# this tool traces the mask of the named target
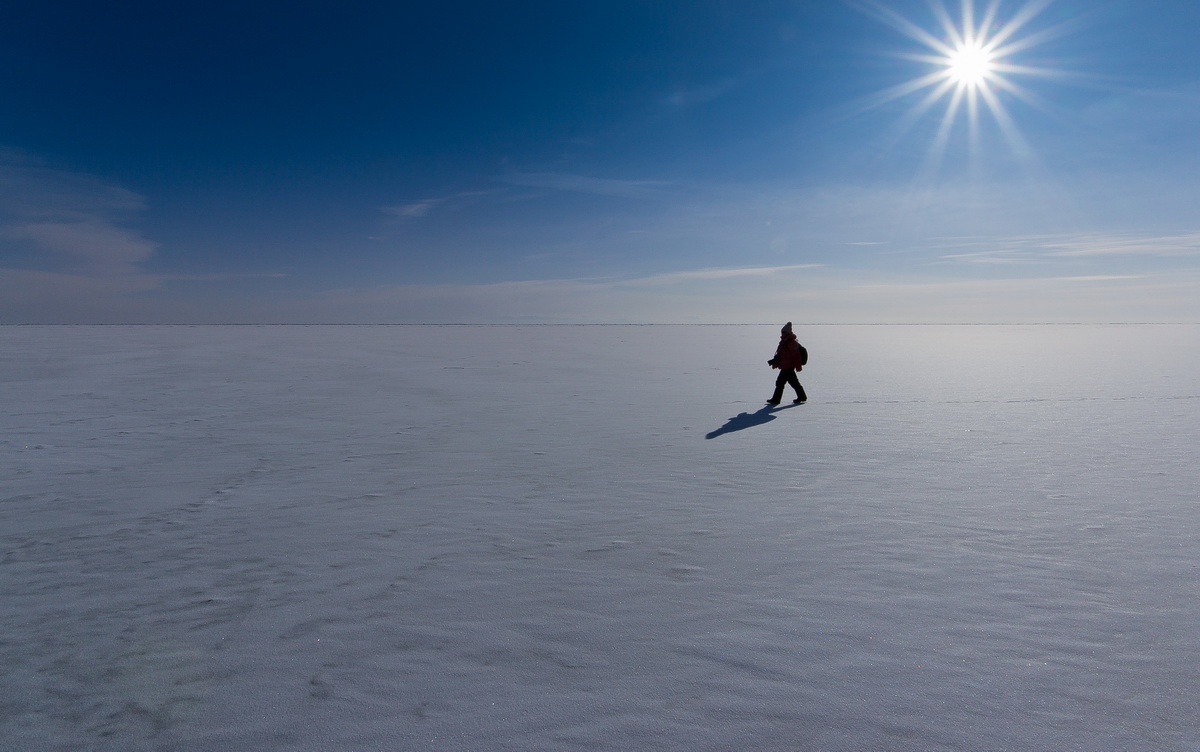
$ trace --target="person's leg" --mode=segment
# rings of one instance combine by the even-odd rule
[[[792,386],[797,395],[796,402],[803,402],[807,400],[806,394],[794,370],[789,370],[788,377],[788,383]],[[782,395],[782,389],[780,389],[780,399]]]
[[[774,393],[768,401],[771,404],[779,404],[781,401],[784,387],[787,382],[787,369],[781,369],[776,381]]]

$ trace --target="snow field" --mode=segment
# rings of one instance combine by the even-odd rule
[[[1200,366],[1198,326],[796,326],[812,360],[801,375],[810,403],[764,412],[778,327],[2,327],[0,486],[0,748],[19,750],[411,749],[1190,750],[1200,748],[1198,633]]]

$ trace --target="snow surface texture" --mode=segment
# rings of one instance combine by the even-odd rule
[[[800,375],[811,401],[764,412],[778,327],[0,327],[0,603],[0,749],[9,750],[1177,750],[1200,750],[1200,347],[1199,326],[796,326],[813,359]]]

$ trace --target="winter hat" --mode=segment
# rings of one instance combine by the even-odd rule
[[[792,334],[792,322],[788,321],[781,329],[781,334]]]

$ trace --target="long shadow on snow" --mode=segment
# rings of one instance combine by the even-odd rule
[[[712,439],[722,435],[762,425],[776,419],[775,413],[796,405],[777,406],[768,404],[754,413],[741,413],[729,419],[726,424],[706,435],[705,439]]]

